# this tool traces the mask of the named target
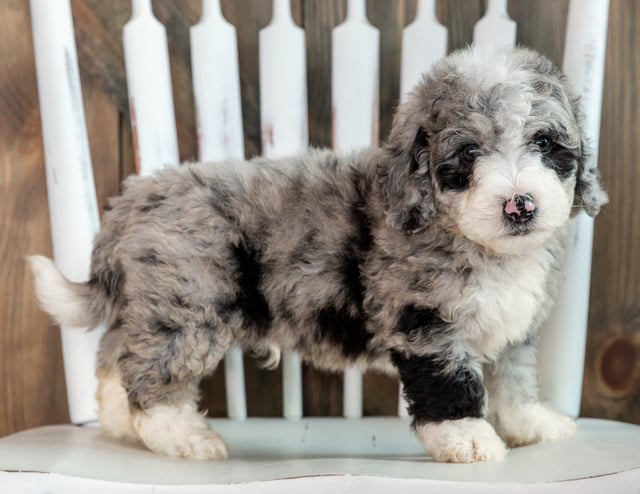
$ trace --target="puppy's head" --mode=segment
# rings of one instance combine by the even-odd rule
[[[597,171],[587,152],[582,131],[578,99],[559,70],[546,58],[527,49],[488,52],[473,48],[457,52],[435,64],[398,110],[379,170],[389,224],[407,233],[418,232],[434,221],[498,253],[517,254],[540,245],[581,208],[593,217],[607,198],[600,186]]]

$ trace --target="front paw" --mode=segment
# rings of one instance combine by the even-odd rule
[[[573,435],[577,428],[574,420],[565,415],[550,409],[539,403],[533,403],[505,411],[499,418],[496,428],[499,434],[507,443],[511,447],[515,447],[562,439]]]
[[[490,424],[485,419],[471,418],[465,418],[456,420],[447,420],[436,423],[428,423],[416,426],[416,434],[421,441],[427,453],[439,462],[464,463],[495,461],[501,460],[505,457],[507,449]]]

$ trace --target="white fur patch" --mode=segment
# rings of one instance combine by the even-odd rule
[[[474,284],[468,286],[459,300],[451,301],[453,313],[457,313],[459,320],[465,321],[462,325],[468,333],[470,345],[478,355],[495,360],[506,345],[522,341],[527,335],[535,318],[539,316],[543,304],[548,298],[546,278],[553,259],[544,249],[540,249],[529,256],[511,259],[506,263],[488,265],[485,271],[477,274]]]
[[[573,435],[576,431],[575,421],[568,416],[552,410],[539,403],[532,403],[518,406],[502,412],[497,426],[498,434],[512,447],[521,446],[562,439]]]
[[[219,435],[210,429],[206,419],[197,410],[196,406],[192,403],[187,403],[177,407],[160,405],[145,411],[134,413],[133,418],[133,426],[146,446],[154,452],[172,457],[191,459],[209,460],[213,459],[217,460],[226,459],[228,455],[227,446]]]
[[[117,373],[105,375],[98,374],[98,386],[96,397],[98,404],[98,420],[103,430],[108,434],[116,438],[139,439],[133,427],[131,415],[128,402],[127,393],[121,384],[120,379]]]
[[[499,461],[505,457],[507,449],[502,441],[491,426],[486,420],[477,418],[466,418],[457,420],[447,420],[437,423],[429,423],[416,427],[416,435],[421,441],[427,453],[438,462],[465,463]]]
[[[77,293],[72,290],[72,283],[59,273],[52,260],[42,256],[31,256],[27,257],[34,275],[36,295],[43,309],[52,316],[58,324],[73,327],[82,326],[76,322],[85,320],[85,306],[84,301]]]
[[[460,230],[468,238],[501,254],[518,255],[526,254],[539,247],[560,227],[567,223],[573,201],[574,182],[561,183],[555,172],[543,164],[540,156],[534,153],[524,151],[521,146],[525,141],[523,135],[509,143],[505,143],[503,151],[479,159],[475,166],[474,181],[469,190],[460,196],[456,213]],[[531,195],[537,208],[534,229],[525,235],[510,235],[503,219],[503,202],[516,194]]]

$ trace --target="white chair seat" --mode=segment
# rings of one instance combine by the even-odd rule
[[[244,422],[212,420],[213,427],[223,434],[229,445],[231,459],[224,462],[191,461],[167,458],[151,453],[138,444],[125,442],[106,437],[98,428],[67,425],[42,427],[18,433],[0,440],[0,492],[86,493],[173,492],[187,493],[311,492],[428,492],[538,492],[623,493],[640,491],[640,426],[604,420],[580,419],[577,435],[567,440],[514,449],[504,462],[466,465],[438,464],[423,455],[421,447],[409,431],[407,420],[392,418],[370,418],[355,420],[332,418],[314,418],[294,421],[279,419],[250,419]]]

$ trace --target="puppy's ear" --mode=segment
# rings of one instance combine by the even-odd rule
[[[578,161],[578,166],[574,198],[574,207],[584,209],[589,216],[594,217],[599,213],[601,206],[605,205],[608,201],[608,197],[601,185],[599,173],[594,159],[586,152],[585,142],[583,141],[581,146],[583,151]]]
[[[434,213],[435,209],[429,169],[429,137],[425,129],[404,118],[402,107],[395,118],[389,141],[382,150],[382,156],[378,166],[378,172],[389,225],[407,234],[418,232],[427,226],[429,219]]]

